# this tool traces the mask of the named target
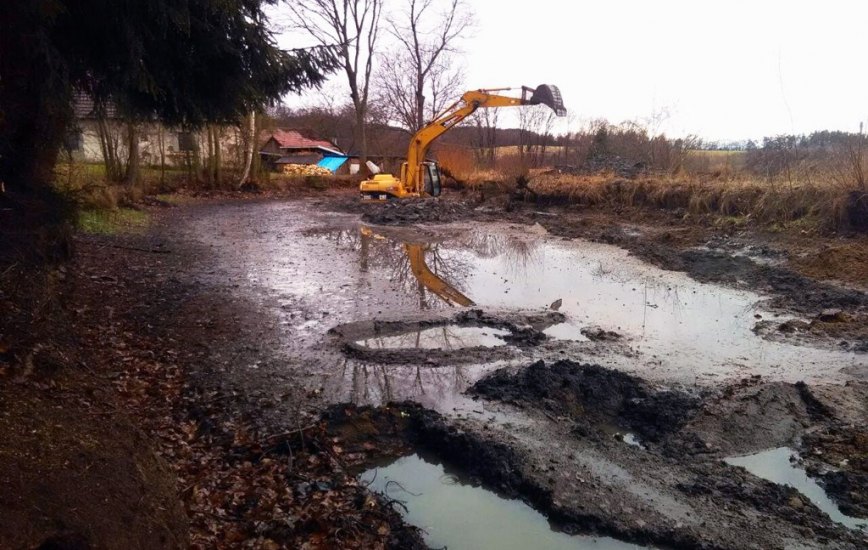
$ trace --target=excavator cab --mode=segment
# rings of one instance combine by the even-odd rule
[[[438,164],[434,162],[422,162],[423,186],[424,192],[428,195],[438,197],[441,193],[442,187],[442,179],[440,169]]]

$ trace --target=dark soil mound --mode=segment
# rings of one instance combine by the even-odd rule
[[[479,396],[541,408],[556,414],[567,416],[581,423],[623,425],[640,433],[644,439],[655,441],[665,434],[678,430],[693,414],[700,404],[698,399],[677,391],[654,391],[638,378],[596,365],[580,364],[567,360],[562,360],[548,366],[542,361],[536,362],[517,374],[512,374],[506,369],[502,369],[476,383],[469,391]]]
[[[362,217],[364,221],[374,224],[383,225],[405,225],[423,222],[432,222],[445,223],[464,219],[470,216],[472,210],[466,203],[435,198],[424,198],[422,199],[404,199],[366,206],[366,211]]]

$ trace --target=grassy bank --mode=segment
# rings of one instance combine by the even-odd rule
[[[145,228],[149,223],[150,217],[146,212],[129,208],[118,208],[116,209],[83,209],[78,214],[78,226],[80,230],[90,234],[113,235],[121,232]]]
[[[645,176],[634,179],[627,179],[609,174],[587,175],[541,174],[532,178],[528,187],[537,202],[549,204],[573,204],[594,207],[620,208],[627,207],[656,208],[680,213],[687,217],[715,217],[717,223],[737,225],[755,223],[778,229],[794,228],[821,231],[864,230],[866,208],[868,204],[866,192],[828,182],[769,182],[752,179],[703,179],[696,177]]]

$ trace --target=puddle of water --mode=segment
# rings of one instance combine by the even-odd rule
[[[472,486],[447,473],[441,465],[431,463],[416,454],[400,459],[388,466],[366,472],[359,478],[373,490],[404,503],[407,509],[404,518],[407,522],[424,530],[426,543],[433,548],[519,550],[534,548],[575,550],[587,548],[609,550],[637,549],[641,547],[606,537],[579,535],[573,536],[553,530],[547,519],[522,501],[504,498],[480,487]]]
[[[507,330],[485,327],[444,325],[392,336],[371,338],[357,341],[356,344],[373,349],[435,349],[452,350],[473,347],[495,347],[507,344],[502,337],[511,334]]]
[[[796,467],[789,460],[795,455],[795,451],[786,447],[781,447],[745,456],[725,458],[725,462],[731,465],[743,467],[754,475],[778,484],[787,485],[794,488],[807,498],[834,521],[853,529],[868,527],[868,520],[848,516],[843,514],[818,483],[809,477],[804,470]]]
[[[753,333],[756,312],[773,317],[761,307],[764,297],[755,293],[712,284],[699,283],[683,273],[660,270],[615,247],[581,241],[554,240],[528,231],[492,224],[480,229],[446,232],[441,240],[431,240],[418,250],[417,262],[426,264],[425,272],[435,275],[436,284],[413,277],[412,258],[408,260],[402,242],[406,235],[383,236],[357,248],[368,271],[380,267],[392,280],[402,283],[398,294],[416,298],[420,310],[455,303],[436,292],[444,287],[484,308],[524,309],[541,310],[556,304],[568,321],[548,328],[546,334],[558,340],[587,341],[581,330],[590,326],[621,333],[639,355],[640,361],[618,359],[617,367],[639,369],[692,382],[701,377],[761,375],[795,381],[828,374],[848,365],[864,364],[864,360],[849,352],[824,350],[769,341]]]
[[[355,215],[313,214],[307,203],[246,204],[194,223],[190,231],[220,256],[224,271],[203,280],[261,300],[264,308],[273,305],[285,331],[285,351],[292,356],[307,356],[306,369],[322,372],[323,385],[336,400],[349,396],[360,403],[377,404],[391,396],[409,398],[440,411],[453,410],[467,386],[497,367],[492,364],[416,369],[346,363],[343,354],[317,349],[326,330],[343,322],[365,319],[402,318],[435,310],[459,309],[469,301],[488,311],[523,309],[543,311],[559,301],[568,321],[545,332],[561,341],[569,357],[635,373],[649,379],[693,383],[760,374],[768,380],[823,382],[846,380],[846,370],[863,369],[867,359],[851,352],[823,350],[766,340],[752,332],[755,318],[762,295],[691,280],[686,274],[660,270],[611,245],[554,239],[522,227],[505,224],[452,224],[435,228],[374,229],[384,235],[364,234]],[[621,346],[592,345],[580,331],[590,326],[622,334]],[[534,352],[516,350],[516,366],[546,355],[528,357]],[[479,344],[463,340],[450,346]],[[387,342],[386,346],[405,346],[404,342]]]

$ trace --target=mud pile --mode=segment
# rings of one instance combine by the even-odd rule
[[[407,225],[417,223],[429,223],[433,222],[444,223],[461,220],[469,217],[472,212],[472,208],[464,202],[448,201],[435,198],[423,198],[421,199],[403,199],[366,206],[366,211],[361,218],[366,222],[379,225]]]
[[[502,369],[479,381],[469,390],[471,394],[512,403],[521,406],[541,407],[548,412],[567,417],[576,422],[576,431],[583,436],[594,435],[593,425],[608,425],[636,430],[645,440],[658,441],[665,435],[676,431],[694,415],[699,406],[699,399],[685,393],[671,390],[657,391],[638,378],[596,365],[581,364],[568,360],[560,360],[548,366],[540,360],[515,375],[507,369]]]

